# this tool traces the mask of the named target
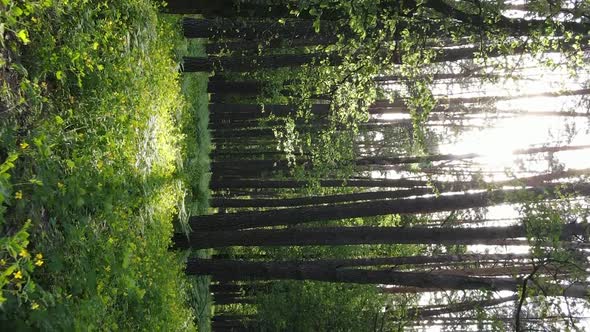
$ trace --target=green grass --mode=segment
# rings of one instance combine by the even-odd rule
[[[182,83],[182,91],[189,102],[191,112],[187,113],[191,116],[184,122],[189,124],[186,132],[195,133],[186,139],[191,141],[189,145],[188,157],[185,162],[185,169],[192,179],[200,179],[191,183],[193,196],[191,200],[194,203],[190,207],[191,215],[208,214],[209,207],[208,203],[210,195],[209,184],[209,168],[210,136],[208,128],[209,119],[207,85],[208,77],[207,73],[191,73],[183,76]],[[210,277],[206,276],[189,277],[191,286],[190,295],[190,302],[196,317],[199,331],[205,332],[210,331],[210,321],[213,314],[213,308],[209,291]],[[206,56],[202,40],[191,39],[179,47],[178,53],[182,55],[199,56]],[[212,250],[199,250],[188,254],[201,258],[209,258]]]
[[[207,130],[206,77],[196,76],[180,81],[175,51],[182,43],[176,18],[159,16],[153,2],[148,0],[129,0],[110,2],[75,0],[10,1],[0,0],[0,109],[0,285],[1,289],[0,326],[8,330],[194,330],[195,313],[191,308],[191,284],[183,272],[183,255],[168,251],[176,219],[183,221],[190,215],[207,211],[209,140]]]
[[[189,73],[182,76],[182,92],[188,102],[188,112],[185,113],[186,117],[183,121],[185,128],[187,145],[186,158],[184,164],[185,173],[191,178],[190,184],[193,197],[189,200],[193,203],[188,209],[191,215],[207,214],[209,207],[208,202],[210,197],[209,184],[210,175],[209,170],[209,155],[211,148],[210,143],[211,141],[208,126],[209,119],[207,85],[209,76],[205,73]],[[176,48],[179,55],[205,56],[204,45],[202,41],[193,39],[185,41]],[[197,181],[191,181],[194,179],[200,179]]]

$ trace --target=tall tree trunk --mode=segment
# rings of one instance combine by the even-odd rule
[[[484,300],[468,301],[457,303],[452,303],[444,305],[422,307],[408,310],[406,317],[409,319],[420,319],[455,313],[487,308],[488,307],[499,305],[508,302],[512,302],[518,300],[519,296],[515,295],[503,297]]]
[[[253,41],[227,41],[211,42],[205,45],[206,53],[211,55],[220,53],[224,51],[236,52],[243,55],[246,54],[255,55],[259,50],[274,49],[289,49],[320,45],[327,46],[336,42],[338,39],[336,35],[328,35],[321,33],[309,37],[296,39],[277,39]]]
[[[467,264],[504,264],[508,262],[514,263],[532,258],[531,254],[447,254],[446,255],[420,256],[377,257],[367,258],[335,259],[322,259],[309,261],[310,263],[319,264],[323,266],[342,267],[377,266],[386,266],[390,265],[399,266],[418,266],[422,268],[430,268],[432,264],[443,263],[434,267],[450,265],[449,264],[456,262]],[[232,285],[236,287],[230,289],[239,289],[240,285]],[[220,257],[219,259],[227,259],[227,257]]]
[[[254,96],[260,94],[265,86],[259,81],[254,81],[251,80],[247,81],[208,81],[207,92],[212,93],[221,93],[243,95],[250,95]],[[210,108],[215,107],[216,104],[210,106]],[[227,117],[232,116],[228,114]]]
[[[337,65],[342,63],[342,58],[336,54],[314,53],[308,54],[289,54],[275,55],[253,56],[228,56],[212,57],[208,58],[204,57],[184,57],[183,72],[206,72],[214,70],[230,71],[235,72],[245,72],[260,69],[273,69],[285,67],[295,67],[311,63],[323,59],[328,59],[331,65]],[[468,48],[447,49],[440,51],[432,62],[451,62],[475,58],[475,54],[480,51],[480,47],[466,47]],[[397,59],[391,59],[392,64],[401,64],[398,55]],[[502,52],[490,52],[489,56],[497,56],[502,55]]]
[[[189,240],[184,234],[175,234],[174,239],[175,246],[182,249],[191,248],[196,249],[225,247],[230,246],[281,246],[338,245],[381,244],[432,244],[446,245],[489,244],[497,245],[508,239],[527,237],[525,226],[518,226],[496,227],[460,228],[382,227],[330,227],[308,228],[264,229],[233,231],[192,232],[189,236]],[[585,235],[590,229],[586,224],[569,224],[562,226],[561,237],[564,241],[574,235]]]
[[[471,14],[463,11],[441,0],[428,0],[423,2],[423,6],[430,8],[446,16],[457,20],[463,23],[471,25],[477,29],[483,29],[480,31],[485,31],[491,28],[507,31],[510,35],[521,36],[531,35],[534,31],[542,33],[546,31],[548,22],[543,19],[518,19],[508,18],[504,16],[499,16],[495,22],[491,25],[484,17],[478,14]],[[562,28],[556,30],[555,34],[559,35],[566,31],[581,35],[585,35],[590,29],[590,24],[570,21],[559,22]],[[415,6],[415,1],[409,1],[408,6]]]
[[[396,179],[334,179],[332,180],[320,180],[320,186],[325,187],[344,187],[371,188],[410,188],[422,186],[423,187],[429,186],[432,183],[424,180]],[[272,188],[276,189],[285,188],[303,188],[308,186],[310,182],[297,180],[275,180],[253,179],[238,179],[234,180],[215,180],[210,183],[210,189],[217,189],[249,188],[253,189]],[[433,186],[444,186],[446,182],[434,181]],[[472,182],[452,182],[456,184],[469,184]]]
[[[338,65],[342,60],[338,57],[333,55],[317,53],[312,53],[308,54],[291,54],[275,55],[253,56],[245,56],[241,57],[237,56],[203,57],[184,57],[183,64],[183,72],[208,72],[216,70],[235,72],[246,72],[261,69],[274,69],[286,67],[297,67],[305,64],[309,64],[322,59],[328,59],[332,65]]]
[[[264,4],[259,1],[244,0],[166,0],[167,4],[163,9],[164,12],[174,14],[200,14],[207,18],[218,17],[234,18],[241,17],[268,18],[284,18],[292,16],[290,13],[290,8],[285,1],[278,1],[268,0]],[[303,14],[302,17],[307,17]]]
[[[318,264],[283,262],[265,262],[221,261],[202,259],[190,259],[187,263],[186,273],[190,275],[210,275],[217,280],[271,280],[275,279],[306,280],[366,284],[384,284],[425,288],[435,288],[455,290],[484,290],[499,291],[503,290],[516,292],[522,284],[521,279],[509,278],[484,278],[448,275],[443,275],[432,273],[401,272],[390,270],[341,269],[330,267],[325,267]],[[558,288],[552,292],[556,295],[563,295],[578,298],[587,298],[590,293],[583,285],[573,284],[566,287]]]
[[[251,207],[255,208],[270,207],[289,207],[302,206],[373,200],[404,198],[429,194],[433,194],[436,190],[439,194],[448,192],[474,190],[486,190],[493,187],[499,188],[503,186],[539,186],[546,182],[555,180],[568,178],[590,174],[590,169],[582,169],[580,170],[573,170],[561,171],[522,178],[486,183],[455,183],[451,182],[443,184],[439,183],[432,183],[433,188],[425,187],[421,188],[403,189],[392,191],[379,191],[358,193],[288,198],[263,198],[259,199],[219,198],[213,198],[210,202],[211,207]]]
[[[522,260],[529,259],[532,257],[528,254],[449,254],[447,255],[423,256],[378,257],[374,258],[346,259],[328,259],[319,261],[312,261],[325,265],[338,267],[359,266],[372,266],[393,265],[397,266],[402,265],[423,265],[430,266],[427,264],[459,262],[471,263],[481,263],[500,262]]]
[[[475,153],[470,153],[466,154],[443,154],[420,156],[410,156],[388,157],[383,156],[375,157],[360,157],[351,162],[357,166],[383,166],[431,162],[446,161],[453,161],[480,158],[485,156],[485,154]],[[524,149],[520,149],[512,151],[512,155],[522,155],[540,153],[554,153],[590,149],[590,145],[580,145],[576,146],[560,146],[538,147]],[[229,160],[221,162],[227,164],[245,168],[254,167],[261,168],[276,167],[281,164],[288,167],[287,161],[273,160],[255,160],[245,160],[235,161]],[[260,128],[255,129],[237,130],[221,130],[214,132],[231,137],[244,137],[264,135],[273,135],[272,129]],[[300,160],[301,163],[311,163],[311,161]]]
[[[213,298],[213,302],[217,305],[239,304],[245,304],[254,303],[253,299],[252,298],[244,297],[239,295],[231,294],[221,294],[217,293],[219,294],[214,294]]]
[[[382,286],[379,288],[381,293],[386,294],[415,294],[431,292],[438,292],[442,290],[439,288],[425,288],[406,286],[402,286],[388,287]]]
[[[299,224],[320,221],[336,220],[350,218],[377,216],[391,214],[403,214],[430,213],[491,206],[502,203],[515,203],[522,200],[523,195],[543,196],[547,199],[557,198],[561,195],[571,194],[590,195],[590,184],[568,185],[551,184],[541,187],[526,189],[495,190],[479,193],[399,200],[387,200],[356,203],[349,203],[323,206],[301,207],[264,211],[244,212],[220,215],[213,215],[195,216],[190,218],[191,228],[196,231],[203,230],[233,230],[249,228]]]
[[[223,114],[224,117],[231,117],[234,115],[244,114],[249,116],[251,115],[255,116],[247,119],[255,119],[259,118],[259,115],[263,115],[272,114],[276,116],[288,116],[294,114],[297,110],[297,106],[293,105],[284,105],[272,104],[263,106],[256,104],[214,104],[210,106],[210,112],[213,114]],[[329,104],[313,104],[311,107],[311,112],[315,115],[325,115],[329,114],[330,106]]]
[[[366,192],[360,193],[317,196],[290,198],[249,199],[223,198],[214,198],[210,200],[210,207],[230,207],[234,208],[247,207],[255,208],[270,207],[289,207],[328,204],[357,201],[364,201],[380,199],[388,199],[405,198],[413,196],[420,196],[434,193],[433,188],[416,188],[412,189],[407,189],[391,191]]]
[[[257,316],[250,314],[217,314],[211,318],[212,321],[247,321],[251,320]]]
[[[210,110],[213,119],[217,118],[251,120],[266,118],[270,114],[278,116],[287,116],[295,114],[297,110],[296,106],[292,105],[282,105],[268,104],[263,107],[257,104],[212,104]],[[461,106],[473,104],[484,104],[499,101],[523,98],[569,96],[590,94],[590,89],[579,89],[554,92],[530,93],[517,95],[504,95],[477,97],[455,97],[438,100],[438,106],[434,108],[434,112],[444,112],[455,106]],[[394,103],[387,100],[377,100],[370,106],[368,111],[370,114],[377,115],[391,113],[408,113],[407,108],[403,99],[397,99]],[[222,88],[222,84],[227,84],[231,87],[247,89],[252,89],[259,86],[253,82],[228,82],[228,83],[213,83],[213,89]],[[330,104],[313,104],[310,110],[311,113],[317,116],[324,116],[329,114]],[[551,114],[583,116],[588,114],[582,113],[554,112],[542,112]]]
[[[312,38],[318,35],[314,30],[314,20],[288,19],[281,23],[275,20],[240,20],[220,18],[212,19],[199,19],[184,17],[182,24],[185,38],[238,38],[244,40],[256,40],[289,39]],[[321,27],[320,31],[334,31],[338,26],[333,22],[325,21],[321,21]]]
[[[419,180],[401,179],[334,179],[332,180],[320,180],[320,186],[325,187],[346,187],[369,188],[402,188],[425,187],[432,186],[440,189],[447,188],[450,184],[454,187],[461,186],[472,186],[473,182],[448,182]],[[253,179],[240,179],[236,180],[215,180],[210,183],[210,189],[219,189],[250,188],[254,189],[271,188],[303,188],[309,185],[307,181],[293,180],[275,180]],[[525,183],[536,184],[557,179],[585,175],[589,173],[590,169],[585,169],[575,170],[570,170],[543,174],[526,178],[499,182],[488,184],[498,186],[511,185],[516,186]]]

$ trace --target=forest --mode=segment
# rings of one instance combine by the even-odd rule
[[[590,331],[590,2],[584,0],[141,0],[0,0],[0,331],[144,330],[173,331],[430,331]]]

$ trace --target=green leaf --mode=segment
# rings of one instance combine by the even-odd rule
[[[7,172],[9,170],[14,167],[14,163],[17,159],[18,158],[18,154],[16,153],[10,153],[6,160],[1,164],[0,165],[0,174]]]
[[[17,33],[17,37],[24,43],[22,44],[28,45],[26,44],[30,43],[30,39],[28,38],[28,34],[27,30],[23,29]]]
[[[64,123],[63,117],[62,119],[59,115],[56,115],[55,117],[55,121],[57,125],[60,125]]]
[[[17,17],[21,16],[23,14],[23,10],[20,7],[16,6],[12,8],[12,14]]]
[[[43,186],[43,182],[40,180],[36,178],[32,178],[28,181],[31,183],[39,186]]]
[[[319,33],[320,29],[320,21],[319,19],[315,19],[313,23],[313,27],[316,33]]]

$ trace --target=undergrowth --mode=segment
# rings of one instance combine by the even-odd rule
[[[185,161],[185,170],[189,178],[200,180],[191,182],[192,196],[188,201],[193,203],[188,209],[191,215],[207,214],[209,207],[208,203],[210,198],[209,183],[209,170],[210,134],[208,128],[209,117],[207,87],[208,73],[191,73],[183,76],[182,83],[182,91],[189,103],[190,112],[187,112],[187,120],[182,122],[187,124],[186,132],[194,133],[187,138],[187,157]],[[211,329],[210,321],[213,314],[213,309],[209,286],[211,281],[209,276],[190,276],[189,281],[190,285],[189,300],[194,312],[199,331],[205,332]],[[206,56],[203,40],[191,39],[179,45],[177,53],[182,55],[197,56]],[[209,258],[212,250],[197,250],[186,254],[201,258]]]
[[[0,326],[7,330],[194,330],[194,314],[188,303],[189,284],[183,274],[183,257],[168,250],[175,221],[197,211],[206,212],[208,138],[204,132],[200,146],[194,146],[192,111],[181,94],[177,62],[173,60],[179,39],[176,18],[159,16],[155,2],[146,0],[98,1],[76,0],[50,0],[28,1],[0,0],[0,246]]]

